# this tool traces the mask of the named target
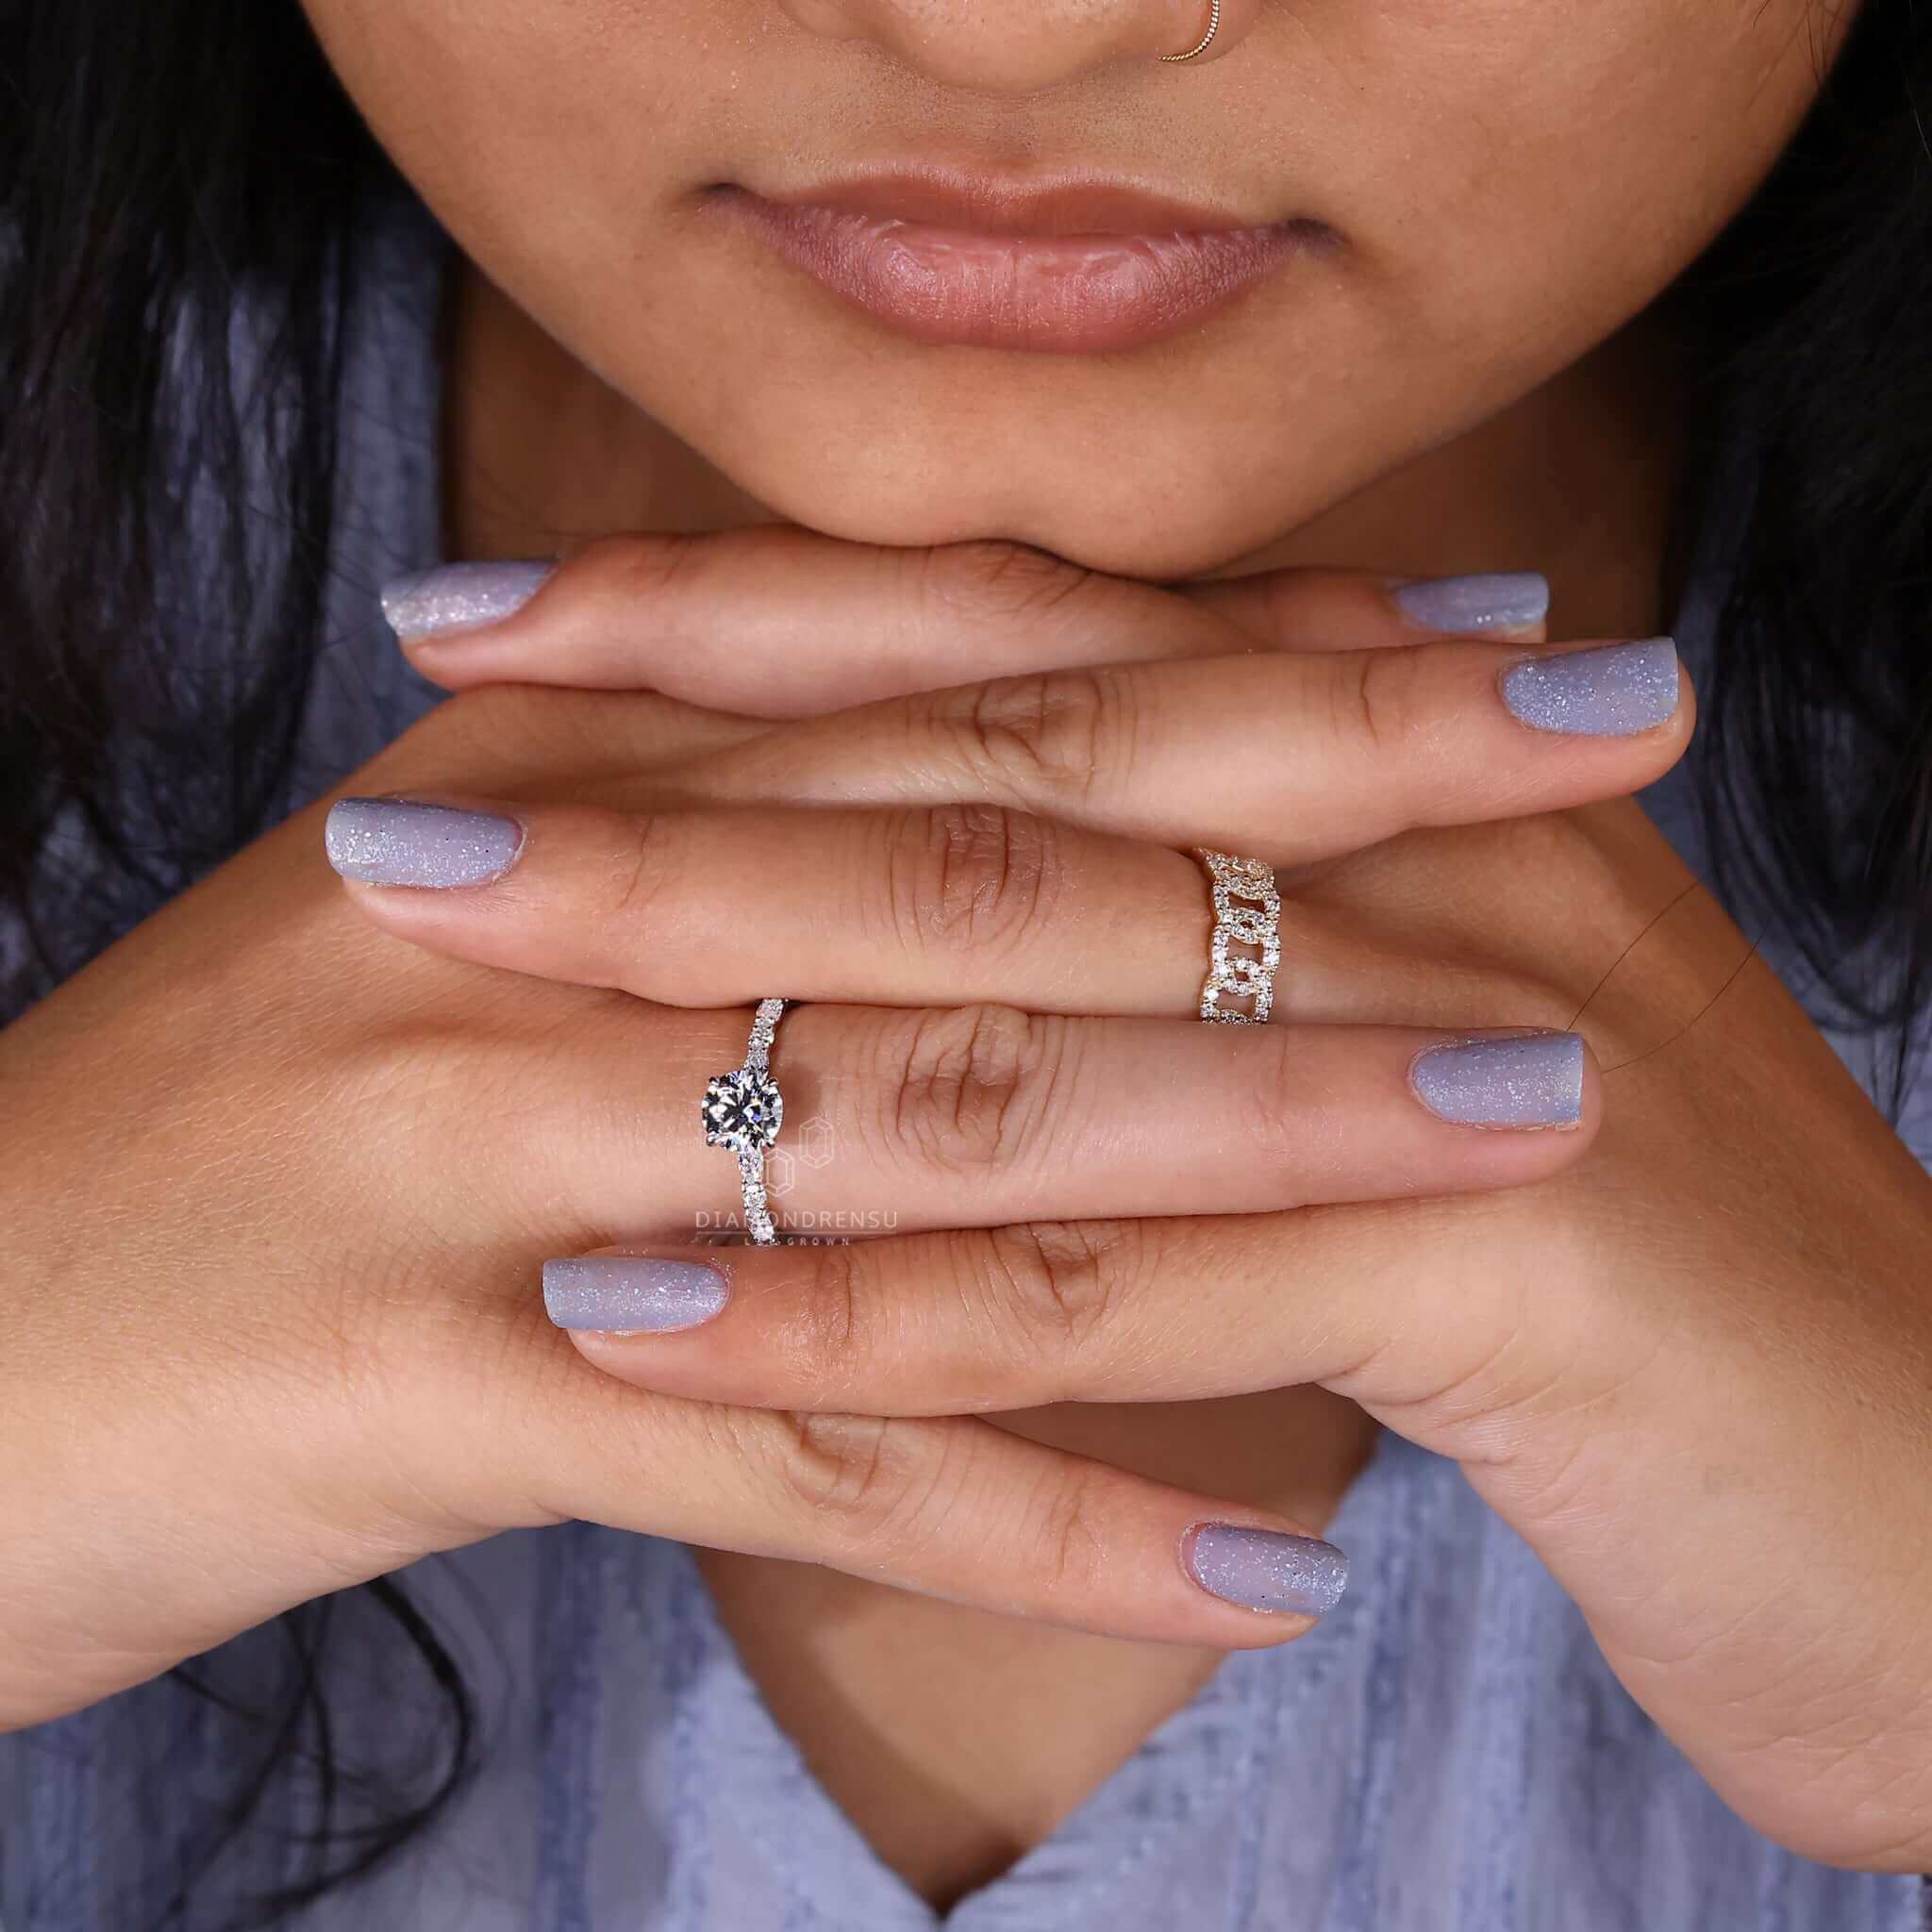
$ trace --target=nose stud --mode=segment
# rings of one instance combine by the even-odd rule
[[[1183,54],[1158,57],[1165,62],[1176,63],[1192,59],[1206,50],[1215,37],[1220,24],[1222,0],[1211,0],[1211,12],[1206,33],[1197,44]]]

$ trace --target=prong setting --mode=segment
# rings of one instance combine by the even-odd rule
[[[744,1064],[708,1081],[700,1108],[705,1142],[735,1153],[740,1168],[745,1225],[750,1241],[758,1245],[778,1244],[779,1239],[770,1213],[764,1176],[764,1157],[777,1137],[783,1120],[783,1096],[769,1067],[769,1055],[777,1023],[788,1002],[781,997],[761,1001],[755,1015]]]

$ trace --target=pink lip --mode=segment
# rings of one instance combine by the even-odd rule
[[[1024,192],[933,175],[899,175],[815,188],[811,199],[775,199],[733,184],[710,190],[710,198],[794,265],[898,332],[933,343],[1065,353],[1127,348],[1169,335],[1224,307],[1327,230],[1309,220],[1231,226],[1199,207],[1104,183],[1067,183]]]

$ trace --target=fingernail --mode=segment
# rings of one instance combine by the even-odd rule
[[[1393,603],[1408,620],[1428,630],[1456,633],[1524,627],[1541,623],[1547,615],[1550,592],[1546,578],[1538,572],[1521,572],[1469,575],[1427,579],[1395,580],[1388,586]]]
[[[1321,1539],[1223,1523],[1194,1524],[1184,1537],[1184,1563],[1195,1581],[1212,1595],[1255,1610],[1321,1615],[1338,1604],[1346,1587],[1350,1563],[1341,1549]]]
[[[727,1284],[719,1270],[691,1261],[616,1254],[546,1260],[542,1269],[543,1295],[549,1319],[561,1329],[626,1333],[673,1331],[697,1325],[716,1316],[725,1305]]]
[[[380,885],[450,887],[486,882],[503,874],[520,855],[525,827],[514,818],[425,802],[388,797],[354,797],[336,801],[326,816],[325,833],[328,860],[342,876]]]
[[[1631,735],[1663,724],[1675,713],[1679,697],[1678,657],[1674,640],[1668,636],[1522,660],[1508,670],[1501,682],[1505,705],[1519,720],[1540,730],[1591,736]]]
[[[381,588],[380,600],[385,616],[401,641],[472,631],[508,617],[523,606],[557,567],[555,560],[471,562],[447,565],[394,578]]]
[[[1579,1034],[1557,1032],[1452,1042],[1424,1050],[1410,1064],[1411,1086],[1426,1108],[1447,1122],[1489,1127],[1520,1128],[1574,1126],[1580,1120],[1585,1046]]]

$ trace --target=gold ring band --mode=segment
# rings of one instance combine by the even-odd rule
[[[1281,903],[1273,867],[1265,861],[1198,847],[1191,850],[1210,876],[1213,920],[1208,971],[1201,989],[1198,1010],[1201,1021],[1224,1024],[1258,1024],[1268,1021],[1273,1004],[1274,977],[1281,959],[1279,923]],[[1224,998],[1252,1000],[1251,1011],[1221,1004]]]

